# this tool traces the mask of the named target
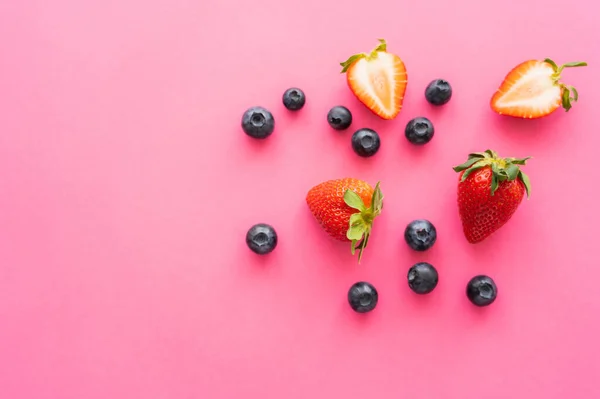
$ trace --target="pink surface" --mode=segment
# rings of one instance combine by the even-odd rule
[[[4,399],[305,398],[599,398],[600,314],[597,184],[598,121],[599,7],[596,1],[522,0],[399,1],[383,0],[353,8],[348,1],[213,0],[7,1],[0,2],[0,397]],[[534,156],[525,170],[533,181],[533,196],[498,234],[478,246],[468,244],[462,234],[455,204],[456,174],[450,169],[469,153],[490,147],[505,156]],[[387,202],[361,266],[344,245],[328,239],[311,217],[304,202],[306,190],[320,181],[349,175],[380,182]],[[568,115],[561,111],[541,121],[518,121],[496,116],[489,110],[488,100],[508,70],[525,59],[551,57],[558,62],[588,61],[591,66],[565,72],[565,80],[579,89],[581,100]],[[404,110],[394,122],[379,121],[352,97],[337,64],[350,54],[371,49],[382,36],[407,64],[409,79]],[[345,103],[354,113],[353,129],[370,126],[381,133],[382,149],[372,159],[360,159],[350,150],[350,132],[331,131],[324,119],[329,107]],[[242,112],[251,105],[263,105],[274,111],[277,131],[264,143],[244,137],[239,125]],[[437,225],[440,240],[428,254],[415,254],[402,242],[403,227],[413,218],[428,218]],[[271,256],[260,258],[248,252],[243,239],[248,226],[257,222],[271,222],[279,232],[280,244]],[[408,290],[405,272],[416,261],[431,261],[440,271],[440,284],[430,296],[418,297]],[[470,276],[487,273],[499,284],[499,300],[487,309],[470,306],[463,291]],[[346,303],[347,288],[357,280],[371,281],[380,291],[379,307],[369,315],[355,315]],[[424,148],[411,147],[402,136],[407,120],[418,115],[429,116],[436,126],[436,137]],[[422,95],[427,82],[440,76],[451,81],[455,95],[447,107],[431,109]],[[307,107],[293,116],[281,106],[281,93],[290,86],[300,86],[308,95]]]

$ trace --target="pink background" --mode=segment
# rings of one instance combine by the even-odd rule
[[[600,314],[598,231],[599,72],[599,4],[593,0],[511,0],[443,0],[355,2],[314,0],[292,1],[178,0],[30,1],[5,0],[0,3],[0,391],[1,399],[308,398],[599,398]],[[533,181],[533,195],[501,232],[478,246],[468,244],[462,234],[455,204],[456,176],[450,167],[465,160],[466,153],[491,148],[506,156],[534,156],[525,169]],[[380,182],[387,202],[360,267],[346,245],[330,240],[315,223],[304,202],[307,189],[323,180],[349,176]],[[565,81],[579,88],[580,101],[568,115],[561,111],[539,122],[501,118],[490,111],[488,101],[508,70],[525,59],[546,57],[562,62],[587,60],[591,66],[565,72]],[[409,80],[403,112],[391,123],[376,119],[352,97],[337,64],[352,53],[370,50],[382,36],[407,64]],[[240,131],[241,113],[251,105],[264,105],[274,112],[277,131],[265,142],[252,141]],[[413,218],[428,218],[437,225],[440,240],[428,254],[413,254],[401,239],[404,226]],[[431,261],[441,273],[439,286],[430,296],[417,297],[406,286],[406,270],[417,261]],[[281,240],[274,254],[259,259],[244,244],[245,231],[255,222],[272,223]],[[479,272],[491,275],[500,287],[494,306],[481,310],[470,305],[464,293],[467,280]],[[369,315],[355,315],[345,301],[349,286],[360,279],[372,282],[380,292],[379,307]],[[371,159],[360,159],[350,149],[351,132],[360,127],[374,127],[382,137],[381,151]],[[409,146],[402,133],[407,120],[422,115],[432,119],[436,136],[425,148]],[[442,109],[432,109],[422,95],[430,79],[446,77],[454,87],[454,99]],[[351,131],[332,131],[324,118],[330,106],[346,104],[355,114]],[[295,85],[307,92],[307,107],[294,115],[281,105],[282,92]]]

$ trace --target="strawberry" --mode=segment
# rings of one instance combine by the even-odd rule
[[[380,45],[368,54],[364,53],[353,55],[339,65],[343,66],[342,73],[346,73],[348,85],[357,98],[374,113],[384,119],[389,120],[393,119],[400,113],[407,84],[407,73],[403,61],[396,55],[387,52],[386,40],[380,39]]]
[[[460,172],[458,187],[458,206],[465,236],[470,243],[476,243],[482,241],[508,222],[519,206],[525,194],[529,197],[530,191],[530,182],[528,176],[520,170],[519,165],[525,165],[529,157],[524,159],[508,158],[500,158],[493,150],[488,150],[482,153],[469,154],[467,161],[461,165],[454,167],[454,171]]]
[[[383,197],[378,182],[374,190],[366,181],[351,178],[331,180],[319,184],[309,190],[306,199],[309,209],[321,225],[330,236],[341,241],[350,241],[353,255],[358,248],[359,252],[358,261],[360,261],[363,251],[367,244],[371,231],[374,219],[382,212]]]
[[[491,108],[496,112],[502,115],[530,119],[539,118],[550,114],[561,106],[567,111],[571,110],[572,102],[578,101],[578,91],[573,87],[560,82],[562,72],[564,68],[587,66],[586,62],[578,62],[568,63],[558,67],[556,63],[548,58],[542,61],[536,60],[525,61],[511,70],[491,99]]]

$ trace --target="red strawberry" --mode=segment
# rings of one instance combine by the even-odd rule
[[[539,118],[551,114],[561,105],[567,112],[572,108],[572,102],[578,101],[578,92],[574,87],[566,85],[560,82],[561,74],[564,68],[586,66],[586,62],[578,62],[568,63],[558,67],[556,63],[548,58],[543,61],[531,60],[521,63],[510,71],[499,88],[491,99],[491,108],[498,114],[529,119]]]
[[[499,158],[495,151],[488,150],[482,153],[469,154],[468,159],[465,163],[454,168],[455,172],[460,172],[458,188],[458,206],[465,236],[470,243],[476,243],[482,241],[508,222],[517,209],[525,194],[529,197],[530,191],[530,180],[520,169],[519,165],[524,165],[529,158],[520,159],[510,158]]]
[[[310,210],[317,220],[330,236],[340,241],[352,241],[352,254],[359,248],[359,263],[362,256],[362,251],[366,247],[372,227],[373,220],[381,213],[383,198],[378,182],[374,190],[366,181],[351,178],[345,178],[324,182],[310,189],[307,195],[306,200]]]
[[[395,118],[401,110],[407,83],[407,73],[403,61],[396,55],[387,52],[386,40],[380,39],[380,45],[368,54],[364,53],[353,55],[339,65],[343,66],[342,73],[347,73],[347,81],[350,88],[357,98],[373,112],[384,119],[390,120]]]

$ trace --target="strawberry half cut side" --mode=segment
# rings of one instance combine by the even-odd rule
[[[579,96],[576,89],[561,82],[561,74],[565,68],[588,66],[586,62],[572,62],[559,66],[549,58],[542,61],[538,60],[529,60],[518,65],[509,72],[498,89],[492,97],[490,104],[492,109],[499,114],[528,119],[534,119],[549,115],[561,106],[568,112],[572,107],[572,103],[576,102]]]
[[[371,232],[374,220],[381,212],[383,205],[383,196],[380,187],[379,181],[374,190],[369,206],[366,205],[358,194],[351,190],[347,190],[344,194],[344,202],[350,207],[359,211],[350,216],[349,225],[346,235],[351,242],[351,249],[353,256],[356,250],[359,250],[358,261],[359,264],[362,257],[362,254],[367,245]]]
[[[387,52],[387,45],[385,39],[380,39],[377,47],[369,53],[362,53],[353,55],[339,65],[343,66],[341,73],[346,73],[348,86],[357,98],[371,111],[383,119],[390,120],[395,118],[401,110],[407,83],[407,72],[403,61],[397,55]]]

